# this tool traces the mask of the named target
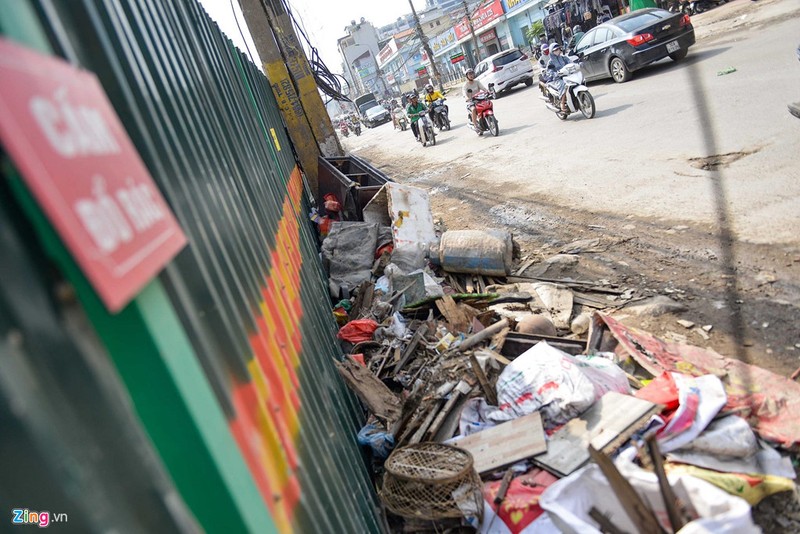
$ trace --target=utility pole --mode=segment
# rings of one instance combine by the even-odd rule
[[[409,0],[409,4],[411,8],[412,14],[415,21],[416,30],[417,34],[430,61],[433,71],[434,76],[441,88],[441,77],[432,51],[429,45],[428,39],[425,36],[421,24],[414,7],[412,0]]]
[[[472,14],[468,8],[466,0],[462,0],[462,4],[469,28],[474,49],[475,61],[470,58],[474,63],[473,68],[480,60],[479,49],[477,40],[472,21]]]
[[[318,196],[318,156],[333,157],[342,155],[342,149],[322,100],[307,58],[294,31],[291,20],[280,1],[274,0],[239,0],[243,15],[249,28],[291,139],[297,153],[300,165],[305,173],[314,196]]]

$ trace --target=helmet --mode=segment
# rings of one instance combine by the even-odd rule
[[[467,76],[471,74],[474,75],[475,75],[475,72],[473,68],[469,68],[465,71],[465,75]]]
[[[557,43],[555,43],[550,46],[550,51],[553,52],[557,50],[561,50],[561,46]]]
[[[546,44],[542,44],[540,48],[540,51],[544,53],[549,51],[549,46],[545,43]]]
[[[573,34],[579,33],[582,32],[582,27],[579,25],[575,25],[572,30]]]
[[[411,100],[418,99],[418,94],[413,92],[409,94],[409,99]]]
[[[432,84],[428,84],[425,86],[425,90],[428,92],[433,92],[434,90],[434,88]]]

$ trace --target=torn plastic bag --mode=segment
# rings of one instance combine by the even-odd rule
[[[387,432],[384,428],[377,424],[373,423],[368,423],[359,432],[357,436],[358,443],[363,446],[369,446],[376,458],[385,459],[390,455],[395,445],[394,436]]]
[[[562,533],[583,534],[601,534],[601,529],[589,515],[590,508],[595,507],[623,532],[638,532],[598,465],[591,464],[553,484],[542,494],[540,504]],[[709,483],[688,475],[667,475],[676,496],[686,507],[690,515],[695,518],[680,530],[681,534],[706,532],[716,534],[756,534],[761,532],[752,521],[749,504],[741,498],[730,495]],[[648,504],[666,532],[672,532],[656,475],[637,467],[630,459],[636,454],[634,448],[622,452],[615,462],[616,467]]]
[[[511,362],[499,376],[496,387],[499,407],[505,417],[499,420],[493,415],[489,416],[497,421],[512,419],[540,410],[545,428],[551,428],[567,422],[587,409],[607,391],[615,391],[626,394],[630,393],[627,377],[621,369],[608,360],[596,357],[574,357],[542,341]]]
[[[660,430],[657,435],[660,450],[664,453],[672,451],[685,446],[701,434],[725,404],[727,399],[722,383],[716,376],[710,375],[695,377],[671,373],[679,392],[679,406],[665,427]]]
[[[497,422],[491,419],[497,419],[498,409],[488,404],[485,399],[481,397],[469,399],[464,406],[461,413],[459,423],[459,430],[460,436],[467,436],[491,427],[496,426]],[[498,414],[502,417],[502,413]]]

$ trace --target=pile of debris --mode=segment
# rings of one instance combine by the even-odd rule
[[[322,251],[345,357],[335,363],[343,378],[361,400],[369,416],[357,439],[372,455],[379,495],[389,512],[391,528],[399,532],[469,529],[486,533],[597,532],[760,532],[751,517],[751,507],[772,494],[795,491],[793,457],[800,443],[800,384],[700,347],[665,341],[629,327],[600,311],[632,297],[610,284],[512,277],[512,237],[504,231],[449,231],[437,236],[424,190],[387,182],[363,209],[363,221],[331,221]]]

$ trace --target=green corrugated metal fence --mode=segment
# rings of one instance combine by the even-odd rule
[[[84,315],[113,365],[164,471],[164,487],[174,487],[203,530],[211,531],[379,532],[383,529],[372,483],[354,438],[363,417],[359,406],[340,381],[331,362],[338,354],[325,281],[318,258],[316,237],[308,221],[309,204],[267,79],[227,40],[194,0],[77,0],[69,2],[42,0],[13,6],[21,18],[32,6],[55,54],[96,74],[145,163],[177,217],[191,244],[129,305],[117,315],[108,314],[12,169],[3,174],[11,185],[6,201],[26,213],[14,231],[35,233],[41,249],[33,252],[33,262],[52,258],[65,281],[73,287]],[[37,40],[38,31],[8,31],[9,15],[3,15],[3,32],[31,45]],[[193,525],[174,510],[168,515],[175,524]],[[84,519],[93,531],[100,525],[90,516]],[[116,505],[123,509],[134,509],[124,498]]]

